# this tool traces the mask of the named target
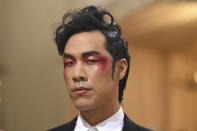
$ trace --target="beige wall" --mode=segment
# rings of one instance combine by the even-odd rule
[[[149,49],[141,47],[132,47],[132,43],[130,46],[131,51],[130,51],[133,56],[132,58],[131,65],[131,71],[129,77],[125,94],[124,107],[125,111],[130,117],[130,118],[143,125],[146,126],[150,127],[154,129],[158,129],[165,125],[163,123],[164,121],[163,117],[164,111],[165,101],[163,98],[165,94],[161,93],[164,92],[163,83],[164,64],[164,58],[162,58],[162,54],[159,52],[152,49]]]
[[[69,9],[70,3],[63,0],[58,1],[38,0],[19,0],[15,1],[11,0],[7,0],[0,3],[3,8],[3,26],[4,36],[1,45],[4,48],[0,50],[4,57],[2,65],[5,72],[3,76],[3,110],[4,114],[0,118],[3,125],[6,131],[42,131],[55,125],[63,123],[69,119],[70,105],[71,105],[66,92],[62,75],[61,59],[58,55],[57,50],[53,41],[53,25],[59,21],[64,13]]]
[[[197,120],[197,84],[194,86],[192,86],[193,80],[194,71],[196,71],[197,69],[197,65],[196,56],[195,56],[189,53],[191,52],[186,52],[183,50],[182,52],[172,53],[170,59],[169,57],[170,69],[170,77],[169,75],[170,81],[171,101],[169,101],[170,105],[170,112],[169,119],[171,124],[169,125],[169,129],[172,130],[185,130],[190,131],[197,130],[197,124],[196,126]]]
[[[2,52],[3,48],[2,50],[2,26],[3,28],[2,23],[2,17],[3,19],[2,14],[3,16],[2,9],[3,11],[2,7],[3,8],[2,4],[3,2],[4,1],[0,0],[0,67],[3,62],[2,59],[3,58],[2,54],[3,56]],[[1,100],[3,93],[2,85],[0,84],[0,130],[2,128],[4,124],[2,123],[4,122],[3,119],[3,106]],[[1,83],[2,77],[1,68],[0,71],[0,83]]]

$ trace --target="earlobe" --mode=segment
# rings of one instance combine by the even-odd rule
[[[119,62],[119,80],[123,79],[126,74],[127,68],[128,68],[128,64],[125,58],[122,58]]]

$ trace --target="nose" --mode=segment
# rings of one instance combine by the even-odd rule
[[[86,81],[87,79],[86,73],[84,67],[82,63],[78,63],[78,65],[77,63],[74,69],[73,76],[73,78],[72,78],[74,82]]]

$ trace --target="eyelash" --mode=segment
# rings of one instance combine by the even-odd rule
[[[73,62],[64,62],[64,66],[72,66],[73,64]]]
[[[96,59],[88,59],[84,61],[86,62],[85,63],[92,65],[100,61]],[[73,65],[75,63],[72,61],[68,61],[66,62],[65,60],[64,65],[64,66],[68,66],[69,67]]]
[[[97,61],[99,60],[91,59],[86,61],[88,62],[86,63],[91,64],[99,62]]]

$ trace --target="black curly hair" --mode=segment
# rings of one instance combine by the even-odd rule
[[[120,58],[125,58],[128,64],[128,68],[127,69],[126,74],[122,80],[120,80],[119,85],[119,102],[121,103],[123,99],[123,92],[126,86],[126,82],[128,77],[130,65],[130,56],[128,52],[128,45],[127,41],[122,38],[120,26],[115,22],[113,16],[105,9],[101,7],[91,5],[79,10],[71,11],[64,15],[63,20],[60,26],[57,28],[55,38],[59,53],[59,55],[63,55],[65,46],[66,46],[68,39],[73,35],[82,32],[100,31],[105,37],[106,38],[105,49],[109,52],[113,59],[112,64],[112,79],[115,69],[115,65],[116,61],[122,59]],[[105,18],[107,15],[109,19],[110,17],[110,21]]]

